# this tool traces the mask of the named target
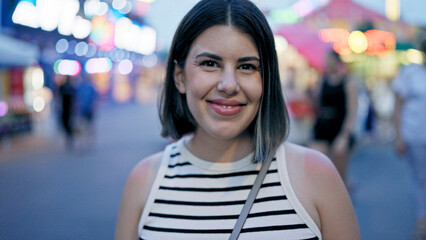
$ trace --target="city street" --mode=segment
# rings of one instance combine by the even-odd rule
[[[97,121],[98,142],[96,147],[86,153],[70,152],[64,149],[62,135],[55,134],[45,137],[41,136],[29,139],[24,137],[18,138],[21,142],[11,142],[6,150],[2,149],[0,155],[0,240],[39,239],[43,240],[50,239],[72,240],[79,239],[112,239],[121,195],[126,179],[133,166],[145,156],[157,152],[162,149],[167,142],[159,136],[160,128],[155,105],[142,105],[132,104],[106,106],[101,109]]]
[[[155,104],[143,105],[134,103],[121,105],[117,104],[106,104],[101,107],[97,120],[97,145],[87,152],[67,151],[64,146],[62,137],[56,126],[45,132],[38,132],[31,135],[25,135],[2,141],[0,152],[0,240],[49,239],[73,240],[78,239],[112,239],[122,190],[128,175],[134,165],[142,158],[163,148],[168,142],[160,137],[160,126]],[[397,157],[394,153],[391,142],[372,140],[359,143],[355,150],[350,167],[349,174],[351,185],[351,195],[359,221],[363,240],[408,240],[414,228],[414,207],[409,188],[409,175],[407,163]]]

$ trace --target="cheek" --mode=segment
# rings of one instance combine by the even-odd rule
[[[246,94],[248,99],[252,102],[259,102],[261,97],[263,93],[263,89],[262,82],[260,81],[255,81],[248,84],[246,86],[242,86],[243,89],[245,89],[245,94]]]
[[[216,86],[216,82],[214,77],[208,74],[207,74],[200,72],[196,72],[187,75],[186,81],[185,83],[187,91],[187,95],[192,95],[192,97],[198,98],[202,98],[212,89]]]

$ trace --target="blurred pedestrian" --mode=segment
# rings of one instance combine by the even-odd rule
[[[323,76],[317,87],[314,102],[317,115],[313,131],[313,140],[311,147],[322,152],[330,157],[336,166],[342,178],[346,183],[346,171],[351,150],[354,144],[355,139],[353,133],[357,118],[358,87],[353,80],[348,74],[348,69],[337,53],[331,50],[326,57],[326,68]]]
[[[59,91],[61,103],[61,124],[65,133],[66,148],[71,151],[74,147],[74,113],[75,93],[76,91],[74,85],[73,77],[68,75],[67,75],[63,84],[59,87]]]
[[[142,160],[131,173],[123,194],[116,230],[116,239],[235,239],[239,236],[243,239],[360,239],[356,218],[349,196],[337,171],[329,159],[323,154],[285,141],[288,129],[288,117],[282,93],[273,34],[262,12],[248,0],[201,0],[186,15],[177,29],[169,54],[165,85],[160,104],[160,116],[163,137],[171,136],[179,141],[168,145],[164,151]]]
[[[98,94],[96,90],[93,85],[92,80],[89,76],[84,76],[77,88],[77,98],[79,118],[79,150],[87,150],[91,148],[95,144],[96,140],[96,134],[95,130],[94,121],[95,116],[98,106]]]
[[[425,55],[423,56],[423,64],[412,64],[402,68],[393,81],[393,88],[396,94],[394,119],[396,134],[395,145],[396,151],[407,159],[412,172],[415,197],[417,209],[417,224],[415,240],[426,240],[426,126],[426,64]],[[423,54],[426,54],[426,37],[421,42],[420,47]]]

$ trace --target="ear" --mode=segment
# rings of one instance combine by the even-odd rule
[[[184,81],[184,73],[183,69],[179,67],[176,60],[174,60],[175,65],[174,74],[174,82],[176,87],[181,94],[185,94],[186,93],[186,89]]]

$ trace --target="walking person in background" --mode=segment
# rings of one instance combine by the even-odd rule
[[[59,91],[61,104],[61,124],[65,132],[65,136],[66,146],[68,150],[73,150],[74,146],[74,108],[76,91],[74,85],[73,77],[68,75],[65,78],[65,82],[59,87]]]
[[[419,240],[426,240],[426,126],[426,58],[424,54],[426,53],[426,38],[424,37],[420,45],[424,60],[423,64],[412,64],[402,68],[393,81],[393,88],[396,94],[394,117],[395,128],[396,132],[395,147],[398,153],[406,158],[412,172],[415,197],[417,209],[417,224],[415,237],[412,239]]]
[[[77,89],[77,97],[79,117],[80,128],[79,137],[79,141],[80,149],[84,151],[89,149],[95,145],[96,139],[96,134],[95,130],[94,121],[95,116],[98,106],[98,94],[96,90],[93,85],[92,80],[89,76],[85,76],[82,80]]]
[[[169,53],[165,83],[160,104],[160,116],[163,137],[172,137],[178,141],[167,146],[164,151],[144,159],[134,169],[130,175],[124,191],[117,223],[115,238],[120,240],[133,239],[236,239],[240,228],[240,239],[340,239],[351,240],[360,239],[356,217],[349,196],[337,171],[329,159],[319,152],[286,142],[288,117],[282,93],[273,34],[262,12],[248,0],[201,0],[186,15],[177,29]],[[260,192],[249,193],[260,185]]]
[[[311,147],[325,154],[331,158],[344,181],[346,182],[346,172],[351,149],[354,143],[354,137],[353,133],[357,115],[358,90],[356,85],[348,75],[346,66],[342,61],[336,52],[332,51],[327,55],[325,73],[316,90],[314,101],[317,117],[313,131],[313,140]]]

